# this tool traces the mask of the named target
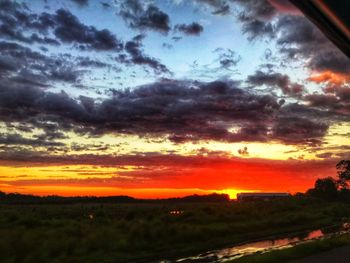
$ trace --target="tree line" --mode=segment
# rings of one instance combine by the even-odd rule
[[[335,199],[343,199],[350,200],[350,191],[349,187],[350,177],[350,160],[342,160],[336,164],[337,174],[336,178],[329,176],[330,177],[321,178],[317,179],[315,183],[314,188],[310,189],[306,192],[306,195],[330,200]]]

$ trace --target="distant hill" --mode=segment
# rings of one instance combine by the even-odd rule
[[[53,195],[47,196],[43,196],[27,195],[16,193],[5,193],[0,191],[0,203],[7,204],[5,203],[14,204],[61,204],[84,203],[147,203],[162,202],[171,203],[186,202],[190,203],[211,202],[227,202],[230,200],[228,194],[217,194],[215,193],[207,195],[192,195],[183,197],[162,199],[137,199],[132,197],[126,196],[109,196],[101,197],[91,196],[87,196],[65,197]]]

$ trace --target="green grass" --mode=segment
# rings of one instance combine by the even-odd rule
[[[78,262],[96,262],[103,263],[134,262],[139,259],[160,259],[196,255],[196,253],[227,246],[247,241],[331,225],[341,222],[345,218],[350,218],[350,205],[342,203],[328,203],[312,200],[294,199],[288,200],[257,203],[200,203],[192,204],[180,203],[176,204],[162,203],[128,204],[78,204],[56,205],[0,205],[0,248],[1,262],[15,263]],[[179,215],[170,215],[171,210],[180,210],[184,212]],[[92,214],[94,219],[89,219]]]
[[[344,234],[339,236],[326,239],[312,241],[294,246],[294,247],[278,250],[273,250],[269,252],[263,253],[257,253],[253,255],[247,256],[234,260],[227,262],[230,263],[275,263],[286,262],[292,260],[301,258],[339,247],[350,244],[350,234]]]

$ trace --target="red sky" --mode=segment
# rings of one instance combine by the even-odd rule
[[[336,176],[335,165],[340,159],[350,159],[350,60],[328,40],[316,26],[305,17],[287,0],[252,0],[212,1],[192,0],[116,1],[106,0],[103,5],[98,1],[0,1],[0,191],[45,195],[128,195],[145,198],[173,197],[192,194],[227,193],[234,198],[237,192],[246,191],[302,192],[312,187],[317,177]]]

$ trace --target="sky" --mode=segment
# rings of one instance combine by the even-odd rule
[[[335,165],[340,160],[350,158],[350,60],[329,41],[317,28],[286,0],[102,0],[18,1],[1,0],[0,8],[0,191],[26,194],[75,196],[82,195],[126,195],[142,198],[162,198],[194,194],[227,193],[234,199],[237,192],[263,191],[268,192],[302,192],[312,187],[317,178],[336,175]]]

